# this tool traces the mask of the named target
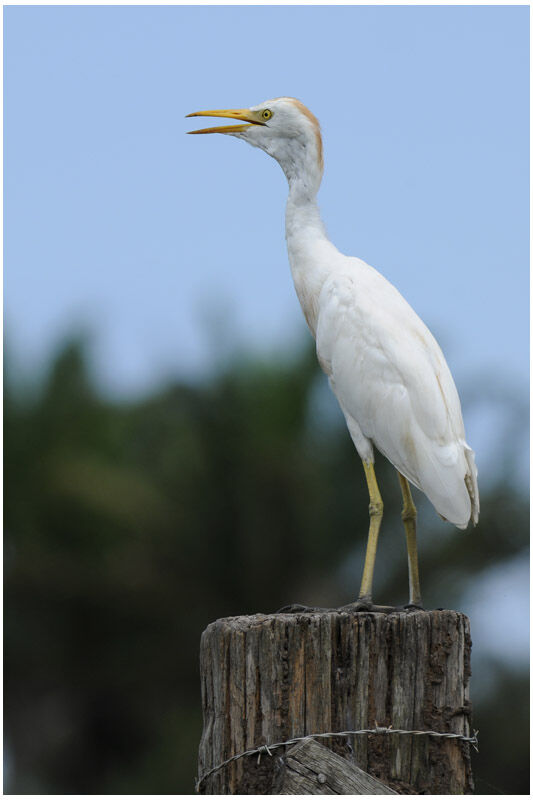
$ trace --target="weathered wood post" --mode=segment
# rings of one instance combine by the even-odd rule
[[[352,613],[330,612],[242,616],[217,620],[203,632],[201,644],[201,671],[204,725],[199,755],[200,794],[274,794],[284,748],[242,757],[204,777],[209,771],[231,757],[257,747],[308,735],[391,727],[397,730],[448,733],[469,737],[471,707],[469,699],[470,651],[469,621],[463,614],[452,611],[373,613]],[[469,744],[460,738],[382,732],[341,737],[321,738],[320,742],[399,793],[463,794],[473,792]]]

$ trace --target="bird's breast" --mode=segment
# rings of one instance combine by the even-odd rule
[[[316,332],[318,316],[318,301],[321,287],[314,284],[309,278],[309,276],[305,276],[298,272],[293,272],[293,277],[295,289],[307,324],[313,335],[316,339]]]
[[[316,333],[319,311],[319,300],[322,289],[333,268],[334,257],[337,251],[328,241],[319,236],[315,237],[302,238],[294,236],[288,238],[288,253],[294,285],[304,316],[312,333],[316,338]]]

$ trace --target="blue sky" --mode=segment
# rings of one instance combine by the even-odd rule
[[[282,350],[302,341],[307,334],[291,281],[284,244],[285,179],[277,164],[261,152],[227,137],[187,137],[184,132],[196,126],[184,114],[201,108],[245,106],[282,94],[300,97],[322,121],[327,168],[319,200],[330,237],[343,252],[361,257],[383,272],[400,289],[440,340],[460,387],[482,372],[523,392],[528,384],[528,7],[283,7],[136,7],[5,7],[5,317],[8,342],[28,367],[40,364],[69,332],[81,328],[93,331],[93,359],[102,384],[119,395],[143,391],[165,376],[199,374],[230,349]]]
[[[517,475],[527,482],[527,436],[509,432],[510,396],[527,403],[529,356],[529,84],[529,8],[516,6],[292,7],[199,7],[12,6],[4,9],[5,267],[5,328],[10,348],[29,371],[42,365],[68,333],[92,330],[94,366],[102,386],[117,395],[136,395],[167,377],[203,375],[232,349],[284,352],[303,342],[308,335],[292,286],[284,242],[285,179],[279,167],[263,153],[227,137],[186,137],[195,124],[184,115],[199,108],[244,107],[281,94],[299,97],[321,119],[327,168],[319,200],[329,234],[341,251],[359,256],[383,272],[402,292],[439,339],[463,396],[490,378],[487,407],[465,412],[468,439],[478,453],[482,483],[495,473],[502,441],[524,442],[514,459]],[[528,638],[525,619],[511,629],[512,658]],[[521,604],[527,600],[527,576],[521,561],[514,579]],[[489,593],[501,586],[497,575],[487,577]],[[477,613],[473,597],[468,610]]]

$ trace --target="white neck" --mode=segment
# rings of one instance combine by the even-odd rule
[[[316,192],[310,191],[308,187],[298,176],[289,180],[289,194],[286,207],[286,237],[290,264],[292,269],[305,269],[305,261],[311,254],[318,241],[328,241],[323,223],[320,214],[316,198]]]
[[[320,179],[304,171],[289,176],[285,170],[289,183],[289,194],[286,210],[286,236],[289,260],[295,288],[307,322],[311,331],[315,336],[318,310],[318,298],[324,282],[330,273],[330,266],[333,260],[332,255],[338,251],[328,239],[320,215],[316,199]]]

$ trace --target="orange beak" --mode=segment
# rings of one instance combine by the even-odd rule
[[[244,131],[252,125],[261,125],[265,124],[256,119],[251,111],[247,109],[230,109],[228,110],[209,110],[196,112],[186,115],[188,117],[194,117],[199,116],[228,118],[242,120],[248,124],[243,124],[206,128],[187,132],[193,134],[220,133],[234,133]]]

